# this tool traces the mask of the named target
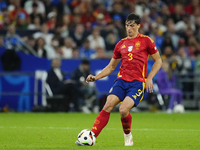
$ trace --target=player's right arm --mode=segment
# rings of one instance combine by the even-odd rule
[[[97,80],[107,76],[114,71],[121,59],[116,59],[112,58],[110,62],[100,73],[95,76],[91,75],[91,74],[87,77],[86,82],[88,83],[89,82],[93,82]]]

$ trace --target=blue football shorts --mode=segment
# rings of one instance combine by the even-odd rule
[[[119,98],[122,102],[126,96],[128,96],[134,101],[136,106],[139,104],[139,103],[143,98],[145,90],[145,84],[146,83],[135,80],[133,81],[127,81],[120,79],[116,79],[113,85],[110,90],[108,95],[113,94],[119,97]]]

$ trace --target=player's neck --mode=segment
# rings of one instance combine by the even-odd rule
[[[134,35],[128,36],[127,37],[127,38],[132,39],[138,36],[139,32],[135,33]]]

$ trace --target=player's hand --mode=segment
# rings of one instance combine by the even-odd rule
[[[148,77],[145,83],[145,87],[147,92],[152,93],[154,89],[153,83],[152,79],[148,79]]]
[[[94,76],[90,74],[90,76],[89,74],[87,78],[86,79],[86,83],[90,82],[94,82],[95,80],[95,76]]]

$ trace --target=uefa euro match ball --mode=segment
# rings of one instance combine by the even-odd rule
[[[92,131],[88,129],[85,129],[81,131],[78,135],[78,140],[82,145],[89,146],[94,146],[95,144],[96,139],[95,135]]]
[[[179,104],[175,105],[173,109],[174,113],[184,113],[185,110],[183,105],[182,104]]]

